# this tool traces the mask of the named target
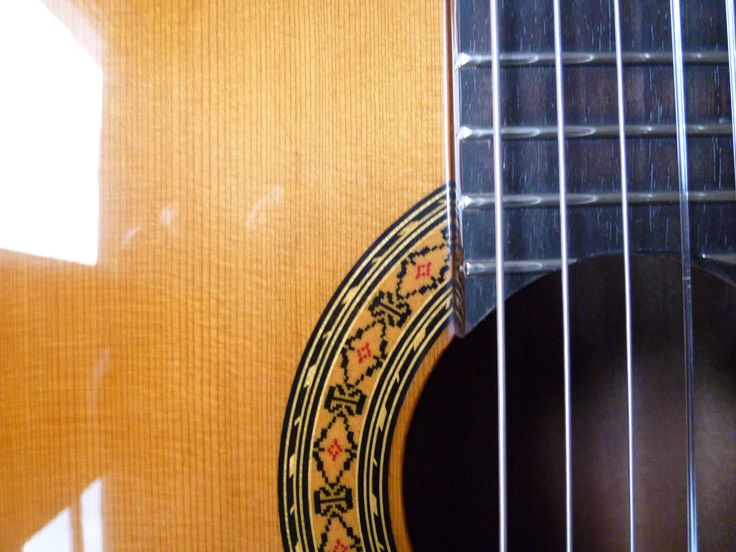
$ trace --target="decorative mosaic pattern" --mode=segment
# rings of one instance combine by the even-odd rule
[[[439,190],[409,212],[380,238],[349,274],[326,309],[306,349],[293,386],[283,428],[279,479],[283,542],[286,549],[334,552],[385,550],[394,548],[386,499],[389,442],[401,401],[413,374],[432,342],[449,323],[452,293],[449,259],[447,208],[444,190]]]

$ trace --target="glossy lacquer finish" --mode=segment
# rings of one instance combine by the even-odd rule
[[[2,9],[0,139],[0,235],[0,469],[0,550],[276,550],[282,547],[278,506],[277,465],[283,418],[296,368],[313,326],[344,275],[377,236],[414,203],[444,182],[442,81],[443,77],[443,2],[316,1],[224,2],[76,0],[4,0]]]

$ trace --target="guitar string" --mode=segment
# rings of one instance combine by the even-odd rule
[[[565,507],[566,529],[566,552],[572,552],[572,476],[571,437],[570,342],[569,291],[567,211],[566,197],[567,193],[565,155],[564,102],[562,73],[563,69],[561,27],[560,0],[553,0],[554,24],[555,80],[556,100],[559,192],[560,198],[560,230],[562,297],[564,384],[564,408],[565,458]]]
[[[613,4],[613,24],[616,47],[616,101],[618,105],[619,143],[619,154],[621,178],[621,224],[623,228],[624,270],[624,305],[626,321],[626,391],[627,439],[629,470],[628,474],[629,482],[629,550],[634,551],[636,547],[635,529],[634,470],[634,426],[632,337],[633,333],[631,315],[631,254],[629,234],[629,183],[626,168],[626,116],[624,108],[624,92],[623,59],[621,44],[621,9],[619,0],[615,0]]]
[[[622,46],[620,14],[620,0],[614,0],[614,30],[616,62],[616,79],[619,134],[619,147],[621,186],[621,199],[623,242],[624,279],[625,295],[625,327],[627,398],[627,421],[629,524],[629,547],[631,552],[635,551],[635,505],[634,482],[634,439],[633,416],[633,390],[632,325],[630,259],[629,210],[625,125],[625,113]]]
[[[495,204],[494,208],[496,277],[497,368],[498,452],[498,467],[499,535],[499,552],[507,552],[507,480],[506,413],[506,358],[505,335],[505,292],[503,202],[503,192],[501,122],[500,63],[500,47],[497,0],[490,0],[491,52],[493,63],[491,68],[493,139],[493,176]]]
[[[682,27],[681,22],[681,9],[680,0],[670,0],[675,104],[676,133],[680,197],[680,236],[682,272],[684,354],[686,377],[686,424],[687,446],[687,501],[688,551],[693,552],[698,551],[697,516],[697,504],[694,431],[694,349],[692,295],[692,284],[691,275],[692,269],[690,235],[689,195],[687,142],[685,126],[686,122]]]
[[[726,21],[727,31],[728,63],[729,71],[729,92],[731,104],[732,142],[732,149],[734,164],[736,168],[736,27],[734,9],[734,0],[725,0]]]

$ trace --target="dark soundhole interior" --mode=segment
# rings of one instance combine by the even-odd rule
[[[406,516],[415,550],[492,550],[498,543],[496,352],[495,316],[491,316],[465,339],[455,340],[442,357],[423,391],[409,431],[403,475]],[[624,283],[621,257],[607,257],[577,263],[570,268],[571,311],[573,506],[574,547],[579,550],[628,550],[628,487]],[[560,275],[555,273],[532,284],[507,301],[508,532],[509,550],[563,550],[565,541],[564,486],[564,412]],[[686,410],[680,263],[663,257],[642,256],[632,259],[633,315],[635,498],[637,547],[648,550],[686,550]],[[696,381],[695,418],[699,535],[702,550],[732,550],[736,539],[736,288],[726,280],[698,269],[693,278]]]

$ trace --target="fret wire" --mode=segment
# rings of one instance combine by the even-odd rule
[[[504,52],[500,54],[501,65],[508,67],[519,67],[550,66],[554,64],[554,52]],[[562,53],[563,65],[616,65],[616,52],[571,52]],[[623,64],[632,65],[672,65],[672,52],[648,51],[622,53]],[[716,50],[708,51],[692,51],[683,53],[685,63],[707,65],[728,63],[728,53]],[[491,55],[480,53],[460,52],[456,62],[460,67],[477,67],[482,68],[491,66]]]
[[[503,198],[504,209],[529,208],[542,208],[555,207],[559,205],[559,194],[541,193],[539,194],[505,194]],[[567,193],[567,207],[583,207],[620,205],[622,201],[621,193]],[[628,205],[666,205],[679,204],[680,196],[679,191],[665,191],[661,192],[627,192],[627,199]],[[736,190],[690,190],[688,198],[691,204],[721,204],[736,203]],[[495,197],[490,194],[464,194],[458,199],[464,210],[474,210],[495,208]]]
[[[498,17],[498,0],[490,0],[491,52],[494,62],[492,66],[492,85],[493,151],[493,171],[495,206],[494,210],[495,220],[495,252],[497,263],[496,276],[497,366],[498,422],[498,455],[499,469],[498,473],[499,495],[499,552],[507,552],[507,468],[506,409],[506,359],[505,336],[505,307],[504,240],[503,211],[503,195],[501,133],[500,55]]]
[[[557,136],[557,127],[550,125],[544,126],[504,126],[501,130],[502,137],[508,140],[550,139]],[[589,138],[618,138],[619,130],[618,125],[564,125],[565,137],[574,139]],[[632,137],[649,137],[653,138],[662,137],[676,137],[677,128],[675,124],[668,124],[627,124],[625,128],[625,135]],[[731,134],[732,128],[731,123],[702,123],[685,125],[685,129],[688,134],[695,136],[725,136]],[[458,129],[457,140],[482,140],[490,138],[493,132],[493,128],[462,125]]]
[[[562,261],[558,258],[531,258],[527,259],[505,260],[503,268],[506,273],[543,274],[562,269]],[[463,262],[462,271],[467,275],[493,275],[497,269],[496,259],[468,258]],[[699,255],[699,259],[714,261],[725,264],[736,266],[736,253],[704,252]],[[572,257],[568,259],[568,264],[573,264],[583,259]]]
[[[725,0],[726,19],[727,29],[728,57],[730,95],[731,105],[732,141],[734,166],[736,169],[736,27],[734,9],[734,0]]]
[[[563,336],[564,390],[565,461],[565,506],[566,528],[566,552],[572,552],[572,489],[571,428],[570,349],[569,284],[567,217],[566,196],[565,127],[564,106],[563,71],[560,0],[553,0],[554,24],[555,75],[557,128],[559,192],[560,196],[560,231],[561,261]]]
[[[624,276],[625,296],[625,321],[627,400],[628,489],[629,499],[629,547],[631,552],[635,551],[635,505],[634,482],[634,445],[633,400],[632,318],[631,306],[632,302],[630,267],[630,246],[628,186],[625,127],[625,114],[623,64],[620,16],[620,0],[614,0],[614,26],[616,61],[616,80],[619,135],[619,146],[621,185],[621,198],[623,241]]]
[[[670,0],[675,103],[679,183],[681,198],[680,205],[681,251],[682,260],[684,355],[686,374],[686,420],[687,442],[687,499],[688,551],[694,552],[698,551],[696,476],[695,467],[694,420],[694,347],[691,273],[692,269],[690,237],[689,194],[688,172],[687,139],[685,128],[685,99],[683,48],[680,0]]]

